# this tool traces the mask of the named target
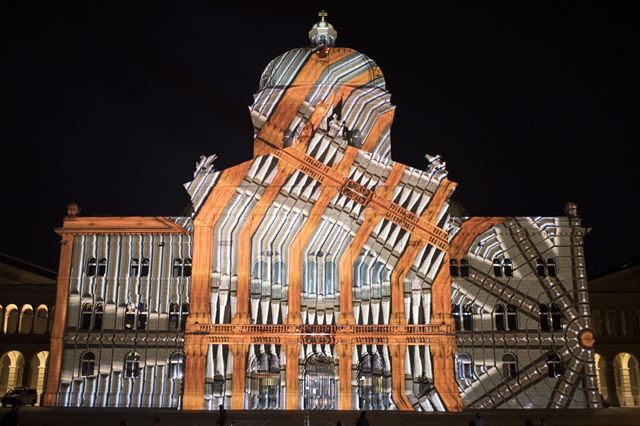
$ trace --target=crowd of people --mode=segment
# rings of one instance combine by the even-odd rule
[[[10,410],[3,415],[0,420],[0,426],[20,426],[20,421],[18,412],[19,408],[19,405],[13,405]],[[227,411],[222,404],[220,405],[218,415],[214,425],[219,426],[226,426],[229,420]],[[370,426],[370,424],[365,411],[362,411],[355,422],[355,426]],[[468,426],[485,426],[485,421],[481,414],[478,412],[468,424]],[[153,422],[153,426],[160,426],[162,423],[162,419],[156,417]],[[547,426],[546,419],[540,418],[538,425],[541,426]],[[534,422],[530,419],[525,420],[525,426],[534,426]],[[127,420],[121,420],[119,426],[128,426]],[[310,423],[308,413],[305,417],[305,425]],[[342,422],[338,421],[336,426],[342,426]],[[234,422],[233,421],[229,424],[233,426]]]

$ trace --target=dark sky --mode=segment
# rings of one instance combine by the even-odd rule
[[[181,184],[191,179],[198,155],[218,153],[217,168],[224,168],[252,158],[252,131],[248,111],[262,71],[271,59],[288,49],[308,45],[307,33],[321,8],[326,8],[339,34],[337,45],[351,47],[368,55],[381,66],[397,109],[392,134],[393,160],[424,169],[424,153],[439,153],[446,159],[451,178],[460,184],[454,196],[473,215],[562,215],[565,202],[576,201],[586,226],[594,228],[586,240],[587,262],[592,277],[638,253],[637,201],[638,165],[633,153],[639,137],[631,137],[631,117],[638,118],[639,35],[635,11],[569,2],[504,4],[481,2],[432,6],[426,1],[424,11],[400,2],[299,2],[220,7],[212,2],[175,2],[159,3],[45,4],[18,2],[0,5],[1,66],[0,79],[3,112],[0,124],[3,232],[0,251],[56,268],[60,243],[51,228],[61,225],[67,202],[78,201],[85,215],[178,215],[189,200]]]

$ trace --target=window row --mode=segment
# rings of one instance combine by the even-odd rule
[[[450,259],[449,263],[450,273],[451,277],[469,277],[469,263],[467,259],[463,258],[458,261],[457,259]]]
[[[457,374],[459,379],[473,381],[478,378],[475,371],[475,368],[472,357],[466,353],[458,354],[457,367]],[[517,377],[518,371],[518,365],[517,358],[514,354],[508,353],[503,355],[502,360],[502,375],[507,379],[512,379]],[[560,358],[557,354],[551,354],[547,356],[547,375],[551,378],[560,378],[564,372],[564,368]]]
[[[513,272],[514,268],[512,260],[508,258],[494,258],[492,264],[493,273],[495,277],[513,277]],[[555,259],[549,257],[546,262],[541,258],[536,259],[536,272],[539,277],[557,277],[557,268]],[[469,277],[469,273],[470,269],[468,260],[464,258],[460,259],[450,259],[449,263],[450,273],[451,277]]]
[[[130,262],[129,272],[129,276],[134,277],[145,277],[149,276],[150,270],[150,260],[147,258],[132,258]],[[101,258],[98,260],[92,257],[87,261],[86,274],[87,276],[91,277],[95,276],[102,277],[106,276],[108,263],[106,258]],[[192,272],[192,262],[191,258],[185,258],[184,260],[180,258],[175,258],[172,267],[172,277],[190,277]]]
[[[496,331],[518,331],[518,313],[515,305],[509,304],[505,307],[503,304],[497,304],[494,308],[493,318]],[[562,313],[558,304],[553,303],[550,307],[545,304],[538,304],[538,311],[541,331],[562,331]],[[474,331],[474,320],[473,303],[463,304],[452,304],[452,314],[456,331]]]
[[[82,305],[80,325],[80,329],[87,330],[101,330],[103,327],[104,307],[104,303],[98,303],[94,305],[89,302]],[[124,329],[129,330],[144,330],[147,328],[148,314],[148,309],[146,303],[139,303],[138,305],[132,304],[127,305],[124,318]],[[189,313],[189,304],[185,303],[181,306],[176,303],[172,303],[169,308],[168,325],[168,331],[174,331],[185,330],[187,318]]]
[[[125,355],[123,369],[123,378],[135,378],[139,377],[140,371],[140,355],[135,352],[130,352]],[[168,374],[170,379],[182,379],[184,374],[184,353],[177,352],[170,355],[168,362],[169,367]],[[93,352],[87,351],[82,354],[80,360],[80,377],[91,377],[96,375],[96,357]]]
[[[28,334],[32,333],[37,334],[46,334],[50,329],[49,314],[48,307],[43,304],[38,306],[35,310],[35,315],[33,306],[29,304],[25,304],[20,308],[14,304],[8,304],[5,309],[0,304],[0,333],[7,334]]]
[[[629,336],[640,335],[640,310],[637,310],[635,316],[630,309],[626,308],[619,311],[615,309],[611,308],[606,309],[604,316],[601,310],[596,308],[592,310],[593,325],[595,334],[601,336]]]

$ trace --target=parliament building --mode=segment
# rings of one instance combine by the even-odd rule
[[[583,244],[585,230],[572,203],[560,217],[464,217],[451,208],[451,197],[456,187],[439,155],[427,155],[423,170],[392,161],[390,137],[394,111],[381,69],[373,60],[353,49],[335,46],[337,32],[323,14],[309,32],[310,46],[290,50],[271,61],[262,74],[250,113],[254,128],[253,159],[230,168],[217,170],[214,155],[202,157],[186,187],[193,209],[184,217],[85,217],[72,202],[60,229],[61,249],[44,405],[84,407],[171,407],[183,409],[284,409],[459,411],[465,408],[599,408],[603,404],[597,386]]]

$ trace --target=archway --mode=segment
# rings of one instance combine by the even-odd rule
[[[309,356],[305,362],[304,369],[303,404],[303,409],[331,410],[336,408],[336,379],[334,362],[332,358],[322,353],[317,353]]]
[[[3,354],[0,358],[0,394],[4,394],[8,390],[17,386],[22,386],[23,378],[24,364],[25,364],[23,355],[18,351],[13,350]]]
[[[606,375],[606,367],[607,369],[606,360],[597,353],[594,356],[594,362],[596,369],[596,374],[597,384],[599,392],[602,396],[603,400],[607,401],[609,397],[608,393]]]
[[[4,317],[4,321],[3,330],[5,334],[14,334],[18,331],[19,315],[18,307],[14,304],[9,304],[11,305],[6,306]]]
[[[246,408],[251,409],[275,409],[279,408],[280,402],[280,362],[278,356],[274,353],[269,353],[262,351],[257,354],[248,354],[249,359],[247,363],[246,380]]]
[[[37,307],[34,323],[33,332],[36,334],[43,334],[47,333],[48,327],[48,309],[46,305],[41,305]]]
[[[44,388],[47,364],[49,353],[48,351],[42,351],[31,357],[29,372],[29,387],[37,390],[37,404],[39,405],[40,398]]]
[[[639,367],[637,359],[632,355],[628,353],[619,353],[614,359],[614,368],[617,393],[621,407],[633,407],[638,406],[639,398],[639,382],[640,376],[638,367]]]
[[[20,316],[19,333],[22,334],[27,334],[31,333],[33,325],[33,320],[34,314],[32,306],[28,304],[24,304],[21,310]]]
[[[358,385],[357,389],[359,410],[385,410],[389,408],[391,401],[391,396],[388,390],[391,389],[391,381],[389,372],[384,360],[377,351],[371,354],[367,353],[363,355],[358,365]],[[385,371],[388,373],[385,378]]]

